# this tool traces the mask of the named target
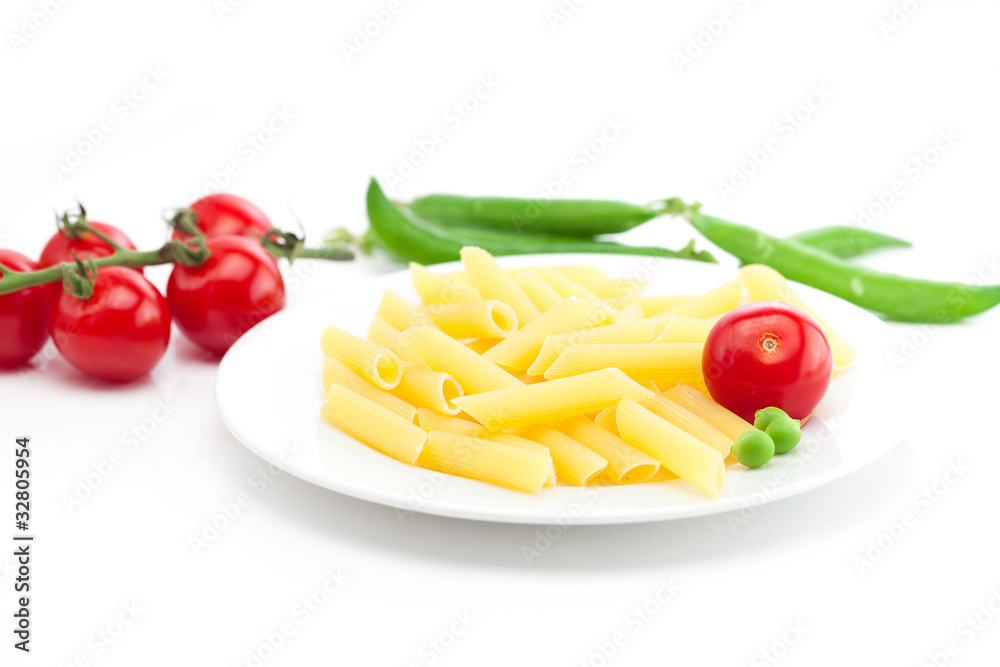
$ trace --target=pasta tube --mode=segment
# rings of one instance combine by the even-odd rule
[[[641,320],[645,318],[645,314],[641,307],[636,302],[625,306],[618,310],[608,321],[612,324],[621,324],[633,322]]]
[[[380,317],[376,316],[373,320],[368,332],[368,340],[373,343],[380,346],[391,349],[391,345],[394,343],[401,330],[395,328],[385,320]]]
[[[665,467],[691,483],[713,498],[718,496],[724,484],[725,472],[724,458],[719,452],[673,424],[659,417],[631,399],[623,399],[617,409],[618,428],[623,440],[660,461]]]
[[[564,350],[543,375],[550,381],[590,372],[603,368],[612,367],[619,369],[634,380],[641,382],[651,379],[659,385],[669,386],[681,381],[688,381],[701,375],[700,369],[703,345],[695,343],[648,343],[644,344],[595,344],[573,345]]]
[[[384,454],[410,464],[415,464],[427,439],[427,434],[417,426],[385,408],[345,387],[335,384],[330,387],[326,401],[320,411],[325,419],[363,443]]]
[[[662,395],[657,395],[640,403],[644,408],[680,428],[720,452],[724,458],[730,455],[734,440],[694,413]]]
[[[594,422],[603,428],[616,435],[619,435],[617,427],[616,416],[616,408],[612,407],[613,408],[606,408],[598,412],[594,418]]]
[[[602,299],[613,299],[625,301],[634,301],[638,299],[649,283],[648,279],[636,277],[612,280],[592,281],[574,281]]]
[[[412,405],[432,409],[447,415],[454,415],[459,413],[459,409],[452,400],[463,395],[463,390],[457,381],[449,374],[424,368],[414,364],[408,364],[404,362],[402,376],[399,384],[391,390],[392,394]]]
[[[378,389],[339,360],[326,356],[322,371],[322,381],[324,389],[327,393],[332,385],[342,386],[387,409],[410,423],[415,423],[417,415],[416,408],[388,392]]]
[[[589,344],[632,343],[648,343],[651,339],[655,325],[655,321],[646,319],[622,324],[614,324],[547,336],[544,341],[536,358],[526,372],[530,375],[543,375],[564,350],[573,345]]]
[[[678,306],[696,297],[688,296],[660,296],[656,297],[644,297],[634,302],[642,308],[646,317],[654,317],[667,310]]]
[[[541,423],[596,411],[615,405],[623,397],[643,400],[652,396],[652,392],[637,384],[618,369],[608,368],[602,370],[553,381],[461,397],[453,401],[465,412],[492,430],[503,430]]]
[[[538,492],[551,475],[552,462],[548,455],[474,437],[439,431],[432,431],[426,435],[426,442],[417,461],[418,466],[439,472],[493,483],[528,492]]]
[[[517,283],[543,314],[564,300],[562,296],[547,282],[533,270],[526,270],[519,273],[515,279]]]
[[[568,278],[581,284],[600,282],[610,282],[610,278],[606,273],[601,270],[589,265],[565,265],[553,267]]]
[[[682,383],[666,391],[662,395],[699,417],[734,441],[742,433],[753,428],[752,425],[695,389]]]
[[[435,324],[425,315],[420,312],[392,290],[385,290],[376,315],[400,331],[416,326],[429,326],[437,329]]]
[[[642,483],[656,475],[660,468],[660,462],[625,442],[617,435],[605,429],[583,416],[577,416],[560,422],[556,425],[559,430],[581,443],[607,460],[606,476],[613,484]]]
[[[725,313],[735,308],[739,305],[743,287],[742,279],[736,279],[706,293],[700,296],[690,298],[683,302],[659,313],[658,318],[677,316],[703,318]]]
[[[558,480],[574,486],[584,486],[590,483],[603,473],[607,466],[607,461],[600,455],[553,427],[544,424],[515,429],[515,433],[529,440],[546,446],[549,450]]]
[[[499,267],[493,257],[485,250],[467,245],[461,249],[461,256],[470,284],[486,299],[497,299],[509,305],[515,311],[520,326],[525,326],[539,316],[541,312],[517,284],[512,277]]]
[[[446,304],[481,301],[483,296],[464,279],[454,276],[442,276],[432,272],[419,263],[411,262],[409,266],[415,288],[422,301],[429,304]]]
[[[364,378],[381,389],[391,389],[399,384],[402,374],[402,368],[399,360],[394,353],[382,347],[351,335],[333,326],[326,328],[321,337],[321,346],[325,356],[338,359]]]
[[[694,318],[675,316],[663,320],[664,324],[661,334],[653,341],[659,343],[699,343],[703,344],[717,321],[717,318]]]
[[[516,313],[506,304],[496,300],[481,300],[472,302],[445,304],[438,303],[423,306],[420,310],[426,315],[443,331],[454,338],[466,339],[471,338],[505,338],[517,331],[518,326]]]
[[[449,374],[457,380],[466,394],[475,394],[503,389],[519,388],[525,385],[508,373],[470,349],[439,330],[426,327],[414,327],[401,333],[397,341],[408,355],[430,369]]]
[[[600,304],[574,299],[568,299],[541,315],[535,320],[491,349],[483,355],[484,359],[503,366],[526,372],[538,355],[547,336],[596,327],[606,321],[615,312],[608,307]]]
[[[501,339],[483,338],[467,342],[465,344],[469,349],[481,355],[500,342]]]
[[[569,278],[566,275],[551,267],[543,267],[534,270],[536,273],[547,282],[564,298],[575,297],[582,300],[593,302],[597,302],[601,300],[597,295]]]

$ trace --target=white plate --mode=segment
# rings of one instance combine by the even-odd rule
[[[767,466],[754,470],[728,468],[723,494],[710,500],[685,481],[673,480],[626,486],[593,488],[555,487],[530,495],[481,482],[428,472],[381,455],[325,422],[318,414],[322,403],[320,333],[330,324],[364,338],[383,291],[388,287],[415,303],[418,299],[407,271],[377,277],[366,284],[280,312],[256,326],[230,349],[219,366],[216,388],[217,409],[229,430],[251,450],[283,470],[310,482],[347,495],[399,509],[459,518],[527,524],[614,524],[683,518],[741,510],[822,486],[864,466],[892,448],[899,440],[889,409],[893,381],[885,359],[887,326],[873,315],[837,298],[801,285],[799,294],[860,351],[852,369],[836,378],[812,420],[803,428],[803,440],[793,452],[773,459]],[[698,294],[734,278],[734,270],[696,262],[627,256],[579,255],[501,257],[504,267],[579,264],[595,265],[613,277],[650,276],[647,295]],[[434,267],[438,272],[461,270],[457,263]]]

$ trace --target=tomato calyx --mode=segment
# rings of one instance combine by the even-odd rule
[[[69,211],[64,212],[61,216],[56,213],[56,224],[62,234],[68,238],[76,240],[82,239],[88,231],[93,233],[107,243],[113,248],[117,249],[117,244],[98,231],[87,224],[87,216],[86,211],[82,203],[77,202],[79,213],[73,213]]]
[[[66,263],[59,265],[63,275],[62,285],[64,290],[70,295],[83,300],[91,298],[94,292],[94,286],[97,276],[97,267],[93,259],[89,259],[85,262],[78,257],[74,251],[73,256],[73,263]]]

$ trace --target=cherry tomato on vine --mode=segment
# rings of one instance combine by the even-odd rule
[[[48,285],[39,285],[7,294],[0,295],[0,368],[15,368],[31,359],[44,345],[48,337],[48,318],[51,292]],[[20,253],[10,250],[0,250],[0,261],[6,268],[21,272],[25,272],[38,270],[38,264]]]
[[[780,302],[757,302],[738,307],[720,318],[711,331],[704,347],[702,365],[706,384],[713,399],[749,422],[754,422],[756,411],[771,406],[783,409],[792,419],[802,419],[812,412],[827,390],[832,375],[832,357],[830,345],[817,323],[799,310]]]
[[[99,269],[90,299],[80,299],[62,290],[53,306],[50,317],[52,336],[58,350],[71,365],[88,374],[114,382],[126,382],[145,375],[159,362],[168,347],[171,320],[167,302],[155,287],[141,275],[128,268],[113,266]]]
[[[74,252],[82,261],[91,258],[95,259],[108,256],[114,252],[111,246],[89,231],[84,231],[79,238],[75,238],[64,229],[60,229],[56,234],[52,236],[43,249],[39,263],[40,267],[45,268],[62,262],[73,261]],[[88,224],[100,231],[120,246],[129,250],[135,250],[135,246],[126,234],[112,225],[99,222],[88,222]],[[132,269],[142,274],[142,268]]]
[[[241,235],[259,239],[265,236],[274,227],[261,209],[247,200],[238,196],[222,193],[206,196],[193,203],[189,208],[196,215],[198,227],[208,239],[226,235]],[[175,232],[174,239],[185,236]]]
[[[242,335],[255,324],[283,308],[285,300],[284,284],[276,261],[258,241],[244,236],[221,236],[206,241],[211,255],[202,265],[195,267],[175,265],[168,282],[167,297],[174,319],[186,337],[201,347],[221,356]]]

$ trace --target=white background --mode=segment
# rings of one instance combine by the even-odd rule
[[[896,178],[906,187],[873,227],[915,241],[914,250],[879,254],[866,264],[940,279],[997,281],[996,176],[1000,7],[990,2],[905,3],[913,15],[889,32],[892,3],[772,0],[699,3],[592,0],[556,23],[545,14],[559,3],[408,1],[350,62],[342,49],[389,2],[341,3],[247,0],[232,7],[206,0],[163,3],[69,2],[40,15],[42,2],[11,0],[1,14],[0,244],[37,256],[54,227],[52,212],[83,201],[94,218],[121,226],[140,247],[155,247],[164,239],[163,208],[188,204],[233,160],[239,170],[226,189],[253,199],[286,228],[297,214],[315,243],[333,225],[363,231],[365,182],[394,170],[438,127],[446,138],[392,194],[400,199],[432,191],[536,196],[563,170],[571,171],[566,195],[644,201],[675,195],[702,200],[708,211],[781,234],[825,224],[852,224]],[[995,373],[998,312],[945,328],[892,325],[902,363],[886,395],[899,410],[902,444],[867,469],[819,491],[762,508],[742,527],[725,516],[648,525],[568,528],[530,565],[521,550],[536,543],[536,528],[410,516],[324,491],[287,476],[261,483],[262,462],[230,436],[216,417],[212,397],[215,363],[176,334],[170,352],[149,379],[121,387],[94,383],[45,350],[32,373],[0,376],[0,441],[9,453],[15,435],[31,435],[34,449],[33,654],[12,650],[11,550],[0,549],[0,663],[22,665],[255,664],[247,655],[287,621],[294,631],[266,665],[512,665],[773,664],[760,652],[772,646],[782,665],[923,664],[955,641],[948,664],[986,665],[1000,653],[1000,617],[987,609],[977,632],[965,619],[1000,597]],[[396,267],[383,256],[309,272],[288,289],[290,306]],[[251,500],[228,529],[197,555],[188,540],[243,493]],[[125,459],[79,508],[69,512],[62,499],[117,449]],[[725,199],[717,186],[771,137],[779,148]],[[337,570],[350,579],[306,620],[292,608]],[[691,236],[680,224],[660,221],[632,234],[637,241],[675,245]],[[254,155],[242,144],[267,126],[276,109],[294,118]],[[950,128],[955,141],[915,178],[911,161]],[[498,83],[459,124],[450,109],[475,93],[481,76]],[[591,161],[578,153],[611,121],[625,129]],[[830,93],[794,130],[780,124],[819,88]],[[109,646],[97,638],[132,603],[142,611]],[[10,473],[0,474],[4,525],[13,507]],[[667,604],[652,602],[662,579],[683,589]],[[606,661],[597,649],[618,631],[626,642]],[[106,117],[112,128],[91,151],[81,146]],[[458,613],[475,619],[452,644],[448,631]],[[68,174],[58,167],[73,150],[89,152]],[[916,522],[894,538],[889,529],[909,511]],[[942,495],[926,506],[914,497],[936,484]],[[952,463],[969,468],[953,485],[943,480]],[[646,603],[656,612],[639,624],[629,614]],[[439,656],[426,647],[437,638],[452,646]],[[130,450],[129,430],[151,433]],[[12,470],[11,453],[0,456],[0,471]],[[146,273],[162,287],[166,268]],[[125,117],[122,94],[135,101]]]

